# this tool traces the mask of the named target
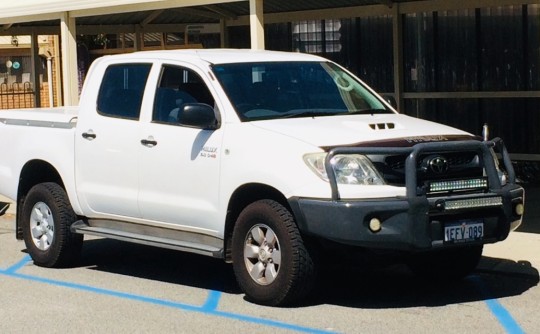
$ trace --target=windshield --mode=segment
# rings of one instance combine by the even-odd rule
[[[242,121],[247,121],[285,118],[364,114],[393,113],[382,102],[371,93],[359,82],[338,66],[329,62],[270,62],[266,63],[246,63],[214,65],[213,69],[214,73],[227,94]]]

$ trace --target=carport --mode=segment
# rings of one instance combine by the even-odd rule
[[[417,75],[417,68],[409,69],[404,62],[404,18],[413,17],[419,13],[433,13],[445,11],[462,12],[479,10],[493,7],[512,6],[526,10],[528,5],[537,6],[539,1],[523,0],[480,0],[458,1],[429,0],[421,1],[397,0],[351,0],[319,1],[249,0],[240,1],[222,0],[85,0],[72,1],[60,0],[23,0],[3,4],[0,16],[0,36],[32,35],[32,55],[39,58],[38,35],[60,35],[61,55],[63,105],[74,105],[78,103],[77,52],[76,36],[108,33],[133,34],[133,47],[127,51],[143,50],[144,34],[184,31],[192,24],[212,24],[219,27],[220,47],[236,46],[238,27],[249,27],[249,32],[251,49],[265,49],[265,25],[312,20],[338,20],[352,18],[384,17],[391,21],[391,55],[389,76],[392,82],[385,92],[394,96],[401,110],[406,109],[406,101],[444,101],[448,100],[479,101],[524,99],[536,103],[540,97],[540,90],[534,86],[516,89],[482,89],[432,90],[428,89],[406,90],[406,79]],[[526,160],[540,160],[539,142],[529,141],[519,145],[535,147],[522,152],[514,150],[514,157]],[[535,130],[529,125],[539,118],[537,112],[524,121],[529,128],[525,132],[532,136]],[[535,55],[526,59],[536,63],[530,67],[534,77],[537,70]],[[423,113],[417,112],[416,116],[423,117]],[[523,22],[523,31],[527,28]],[[380,34],[378,30],[371,34]]]

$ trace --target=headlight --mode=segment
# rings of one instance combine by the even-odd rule
[[[360,185],[383,185],[386,183],[368,158],[363,155],[354,154],[352,155],[336,155],[330,161],[336,177],[337,184]],[[325,166],[326,153],[305,154],[304,160],[309,167],[322,179],[325,181],[329,181]]]

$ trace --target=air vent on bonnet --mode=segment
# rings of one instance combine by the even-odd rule
[[[374,130],[378,130],[393,129],[395,128],[395,124],[393,123],[375,123],[373,124],[369,124],[370,127]]]

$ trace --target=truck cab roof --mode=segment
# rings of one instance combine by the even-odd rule
[[[128,55],[124,54],[120,55],[107,56],[107,58],[120,57],[124,60],[149,59],[147,58],[158,59],[167,59],[174,60],[190,58],[191,59],[198,59],[213,64],[223,64],[248,62],[273,61],[327,61],[326,59],[316,56],[308,54],[262,50],[240,49],[188,49],[184,50],[147,51],[136,52]]]

